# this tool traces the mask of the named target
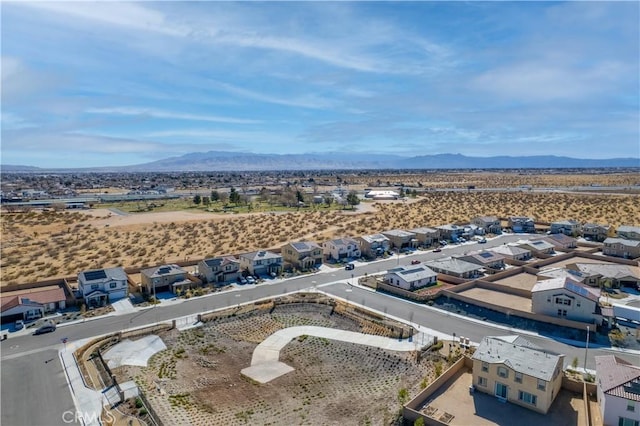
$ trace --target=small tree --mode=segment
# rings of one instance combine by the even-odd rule
[[[208,206],[211,204],[211,200],[210,197],[205,196],[203,197],[202,198],[202,204],[206,206]]]
[[[401,388],[398,393],[398,400],[402,406],[403,405],[404,405],[408,399],[409,397],[409,393],[407,389],[405,388]]]
[[[347,198],[347,203],[353,207],[354,206],[359,204],[360,202],[360,200],[357,195],[356,191],[352,190],[348,193]]]
[[[419,417],[414,423],[414,426],[423,426],[425,425],[423,417]]]
[[[194,196],[193,200],[194,204],[199,205],[200,205],[202,201],[201,196],[197,194],[197,195]]]
[[[217,190],[212,190],[211,192],[211,196],[210,198],[212,202],[216,202],[220,200],[220,195]]]
[[[230,190],[229,197],[229,201],[234,204],[238,205],[240,201],[240,195],[236,190],[236,189],[232,187]]]
[[[574,357],[571,364],[573,369],[577,369],[579,361],[578,357]]]

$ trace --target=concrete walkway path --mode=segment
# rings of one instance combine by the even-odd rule
[[[433,336],[420,333],[412,338],[412,342],[407,339],[401,340],[380,336],[366,334],[337,329],[313,326],[300,326],[282,329],[274,333],[257,346],[254,351],[250,367],[241,370],[241,374],[261,383],[266,383],[295,369],[279,361],[280,350],[284,348],[290,341],[300,336],[305,335],[382,348],[387,350],[402,351],[413,351],[424,345],[429,345],[433,343]]]

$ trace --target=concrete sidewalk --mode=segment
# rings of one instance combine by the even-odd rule
[[[414,351],[424,344],[430,345],[435,337],[421,333],[413,337],[412,341],[394,339],[386,337],[366,334],[337,329],[313,326],[298,326],[279,330],[267,338],[255,348],[252,358],[251,366],[242,370],[242,374],[261,383],[266,383],[293,370],[293,368],[279,361],[280,351],[292,340],[300,336],[305,335],[376,347],[388,350],[401,351]]]
[[[73,353],[80,347],[92,339],[85,339],[71,343],[67,343],[65,348],[59,351],[59,356],[61,360],[76,408],[78,417],[82,419],[84,425],[101,425],[100,418],[105,401],[102,393],[98,391],[86,387],[80,371]]]

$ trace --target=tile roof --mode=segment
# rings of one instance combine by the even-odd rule
[[[475,259],[475,262],[469,260],[470,262],[479,264],[484,265],[492,264],[500,261],[504,261],[504,256],[498,253],[492,251],[486,250],[482,250],[478,251],[473,251],[468,253],[464,255],[457,255],[456,258],[461,258],[462,260],[466,260],[463,258],[470,258]]]
[[[462,260],[454,258],[449,257],[425,262],[427,266],[434,268],[461,274],[464,273],[474,271],[479,271],[482,267],[482,266]]]
[[[54,303],[66,300],[66,296],[63,288],[56,285],[50,286],[5,292],[0,293],[0,302],[1,310],[4,311],[20,304],[25,304],[26,299],[39,304],[43,304]]]
[[[397,229],[392,229],[394,230],[383,231],[383,233],[382,234],[386,236],[389,235],[400,237],[414,237],[415,233],[403,230]]]
[[[553,244],[543,240],[520,240],[516,243],[521,246],[524,245],[530,247],[531,247],[536,250],[544,250],[556,248]]]
[[[374,234],[370,235],[362,236],[360,238],[370,243],[374,242],[389,241],[387,237],[382,234]]]
[[[274,252],[262,250],[263,251],[256,251],[248,253],[242,254],[239,256],[242,258],[247,259],[252,261],[258,259],[280,259],[281,255],[274,253]]]
[[[170,264],[168,265],[164,265],[146,269],[140,271],[140,273],[150,278],[157,277],[173,275],[177,275],[187,273],[184,269],[179,266],[175,264]]]
[[[599,385],[604,393],[610,395],[620,397],[629,400],[640,401],[640,367],[635,366],[628,362],[613,355],[595,356],[596,366],[596,376],[598,379]]]
[[[432,277],[437,276],[437,273],[427,267],[423,265],[413,265],[409,266],[402,266],[388,270],[387,273],[390,274],[395,274],[401,276],[402,279],[408,282],[412,282],[423,279]]]
[[[112,268],[108,268],[91,270],[84,271],[79,274],[79,278],[81,277],[86,283],[93,282],[102,282],[107,281],[111,279],[118,280],[127,280],[127,275],[122,267],[116,267]]]
[[[600,289],[586,286],[578,282],[565,277],[561,277],[538,281],[531,290],[532,293],[550,290],[558,290],[563,289],[570,292],[597,303],[600,296]]]
[[[205,264],[211,268],[222,266],[232,263],[239,263],[239,261],[233,257],[227,256],[229,257],[221,257],[206,259],[204,261]]]
[[[346,247],[352,244],[357,246],[357,241],[351,238],[343,238],[339,239],[329,240],[328,243],[330,243],[338,247]]]
[[[605,278],[611,278],[620,279],[628,277],[632,277],[636,279],[640,279],[640,276],[637,275],[631,267],[627,265],[611,264],[581,263],[576,263],[572,265],[567,265],[567,267],[575,268],[586,275],[592,276],[595,275],[600,275]]]
[[[531,255],[531,251],[517,246],[506,244],[508,245],[504,245],[498,246],[488,249],[490,251],[504,255],[511,256],[515,256],[525,254]]]
[[[319,245],[314,242],[307,241],[303,241],[301,242],[297,242],[289,243],[296,251],[301,252],[305,252],[320,248]]]
[[[471,358],[492,364],[503,364],[515,371],[524,374],[550,382],[553,378],[559,364],[564,356],[545,351],[527,341],[526,339],[516,336],[488,336],[483,339]]]
[[[416,234],[426,234],[437,233],[438,231],[437,229],[426,227],[418,227],[420,228],[415,228],[408,231],[415,233]]]

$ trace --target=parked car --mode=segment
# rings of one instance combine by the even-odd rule
[[[442,249],[438,247],[439,248],[436,248],[432,251],[435,252],[441,252],[442,250]]]
[[[349,263],[345,265],[345,270],[353,270],[355,267],[355,265],[351,263]]]
[[[411,264],[416,265],[414,264],[419,264],[422,263],[418,260],[413,260],[412,259]]]
[[[44,325],[35,330],[34,335],[38,335],[47,333],[52,332],[56,330],[56,326],[55,323],[48,323]]]
[[[478,241],[479,244],[483,244],[487,242],[486,238],[483,238]]]
[[[18,331],[23,329],[24,327],[24,321],[22,320],[18,320],[15,322],[14,329],[16,331]]]
[[[246,279],[243,277],[239,277],[238,280],[239,283],[244,285],[248,283],[247,279]]]
[[[247,283],[250,284],[255,284],[256,282],[256,280],[251,276],[247,276],[246,279]]]

